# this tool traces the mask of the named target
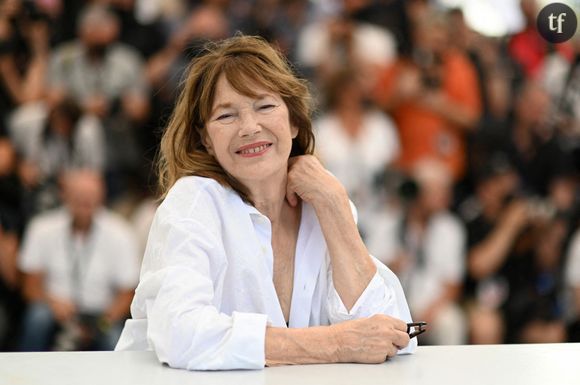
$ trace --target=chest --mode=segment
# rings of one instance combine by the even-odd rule
[[[272,246],[274,258],[273,261],[273,281],[281,308],[285,319],[288,323],[293,289],[295,265],[295,255],[298,232],[296,228],[296,231],[282,231],[278,233],[274,233],[272,239]]]

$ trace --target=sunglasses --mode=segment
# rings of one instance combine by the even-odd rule
[[[426,330],[427,322],[421,321],[422,322],[408,323],[407,324],[407,334],[408,332],[410,338],[413,338],[425,332]]]

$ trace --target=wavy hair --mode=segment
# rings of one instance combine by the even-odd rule
[[[290,124],[298,128],[298,135],[293,140],[290,156],[309,154],[314,153],[314,137],[311,120],[312,108],[311,97],[306,81],[298,78],[281,53],[272,47],[263,38],[239,35],[219,42],[208,43],[200,55],[192,61],[188,68],[183,88],[177,100],[174,110],[162,137],[157,161],[159,181],[160,197],[164,198],[168,191],[179,178],[190,175],[212,178],[224,186],[232,188],[246,201],[253,204],[245,187],[223,169],[214,156],[209,154],[202,141],[214,102],[216,85],[219,77],[223,74],[234,89],[242,95],[256,97],[256,84],[281,96],[288,108]]]

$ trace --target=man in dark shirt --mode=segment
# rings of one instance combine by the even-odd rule
[[[491,157],[486,169],[482,170],[477,178],[475,196],[464,203],[461,211],[467,225],[468,239],[468,254],[466,282],[464,288],[464,298],[467,305],[470,327],[470,338],[472,343],[503,343],[505,334],[505,322],[502,311],[510,292],[510,277],[514,270],[513,266],[519,258],[517,247],[518,238],[529,221],[529,217],[526,202],[520,198],[512,198],[518,186],[518,177],[504,155]]]

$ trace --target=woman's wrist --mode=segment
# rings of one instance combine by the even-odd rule
[[[310,364],[333,363],[343,362],[339,325],[333,325],[329,326],[323,326],[293,329],[268,327],[266,331],[265,353],[266,357],[266,365],[270,366],[294,364]]]
[[[325,191],[321,191],[317,199],[313,200],[312,205],[316,210],[329,211],[335,211],[341,207],[347,207],[350,211],[350,207],[348,195],[346,191],[342,185],[341,185],[334,189],[329,189]]]
[[[344,355],[343,342],[341,338],[341,328],[340,324],[335,324],[328,327],[329,338],[327,339],[330,341],[328,345],[330,352],[329,353],[333,363],[340,363],[345,362],[343,355]]]

